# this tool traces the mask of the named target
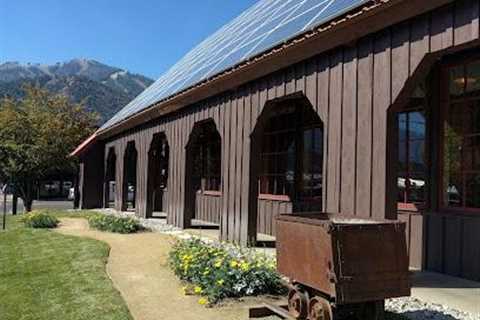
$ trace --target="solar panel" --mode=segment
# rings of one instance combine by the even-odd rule
[[[213,76],[274,47],[289,39],[318,26],[365,3],[370,0],[261,0],[232,21],[224,26],[193,49],[149,87],[115,115],[101,127],[101,131],[145,109],[151,105],[167,98]]]

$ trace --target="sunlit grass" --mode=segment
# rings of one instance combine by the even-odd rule
[[[7,221],[7,231],[0,231],[0,320],[73,320],[110,319],[114,320],[132,319],[128,310],[120,294],[114,287],[105,270],[105,265],[108,257],[109,249],[108,245],[99,241],[88,239],[62,235],[53,231],[30,229],[24,228],[20,220],[21,216],[8,216]],[[84,216],[91,213],[85,212],[72,214],[67,212],[59,211],[54,214],[59,217],[66,216]]]

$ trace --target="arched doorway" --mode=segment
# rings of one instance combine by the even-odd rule
[[[137,156],[138,156],[134,141],[130,141],[127,145],[124,156],[124,165],[123,186],[122,211],[135,210],[136,205],[137,171]]]
[[[168,179],[169,157],[169,146],[165,133],[156,133],[153,137],[148,154],[148,171],[147,194],[147,207],[146,216],[149,218],[166,218],[166,191]]]
[[[255,226],[254,230],[250,231],[250,237],[257,237],[261,235],[275,236],[276,232],[275,223],[275,217],[281,213],[323,211],[323,185],[324,137],[323,122],[305,97],[296,95],[295,96],[269,103],[265,107],[260,116],[251,138],[251,154],[250,209],[250,224]],[[255,241],[258,239],[249,239]]]
[[[218,228],[220,221],[221,187],[221,137],[212,119],[200,122],[195,125],[190,135],[186,150],[186,184],[184,224],[186,228],[191,227],[214,228]]]
[[[104,187],[104,208],[113,208],[115,203],[116,185],[115,187],[116,177],[116,156],[114,147],[110,147],[108,153],[107,160],[105,168]]]

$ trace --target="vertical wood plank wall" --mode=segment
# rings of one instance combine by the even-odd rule
[[[126,144],[134,140],[138,153],[136,213],[141,216],[145,214],[147,175],[147,154],[153,134],[165,131],[170,148],[170,157],[167,206],[168,222],[180,227],[185,223],[183,215],[185,182],[185,147],[194,123],[210,118],[214,120],[222,138],[222,194],[219,205],[221,238],[239,242],[246,242],[248,234],[249,201],[257,201],[256,195],[249,195],[250,135],[266,102],[287,95],[300,92],[305,95],[324,123],[325,132],[324,155],[324,209],[333,213],[339,212],[354,213],[363,217],[396,218],[395,194],[390,192],[393,178],[388,176],[387,159],[387,147],[390,139],[387,133],[388,108],[397,100],[427,54],[461,45],[479,38],[479,1],[457,1],[450,5],[393,26],[364,38],[349,46],[335,49],[261,79],[249,83],[232,91],[198,103],[173,114],[106,141],[105,150],[113,146],[117,155],[117,185],[121,187],[123,176],[123,157]],[[258,219],[259,230],[272,233],[271,222],[264,222],[271,227],[262,226],[265,203],[258,202]],[[117,188],[115,208],[120,209],[123,188]]]
[[[96,145],[83,156],[80,162],[79,183],[80,188],[79,192],[80,199],[79,203],[81,209],[89,209],[98,208],[103,205],[103,173],[104,169],[102,161],[104,157],[103,155],[104,149],[102,144]]]
[[[208,195],[197,193],[196,197],[195,218],[196,220],[200,220],[206,222],[217,224],[221,223],[220,222],[221,206],[221,197],[214,195]]]

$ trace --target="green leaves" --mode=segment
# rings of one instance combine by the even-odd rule
[[[209,303],[215,303],[222,299],[229,297],[255,296],[265,294],[279,294],[284,292],[280,277],[276,271],[274,259],[259,254],[252,250],[232,246],[227,244],[209,243],[194,238],[187,240],[179,240],[175,243],[169,256],[169,263],[176,276],[190,284],[183,290],[187,293],[202,295],[208,297]]]
[[[98,214],[94,214],[88,218],[89,225],[93,228],[102,231],[106,231],[123,234],[134,233],[140,230],[141,227],[134,218],[125,218],[117,217],[110,215]]]
[[[59,220],[54,216],[49,214],[48,212],[38,211],[39,212],[34,212],[27,214],[26,215],[22,217],[22,221],[26,227],[38,229],[51,228],[55,228],[58,226]]]
[[[25,86],[25,96],[21,99],[16,100],[9,98],[0,99],[0,180],[14,184],[19,190],[20,194],[24,200],[30,196],[26,186],[40,179],[51,172],[69,172],[74,173],[76,169],[76,161],[68,157],[72,150],[95,130],[97,115],[87,112],[83,105],[72,103],[66,97],[59,95],[54,95],[43,89],[31,86]]]

